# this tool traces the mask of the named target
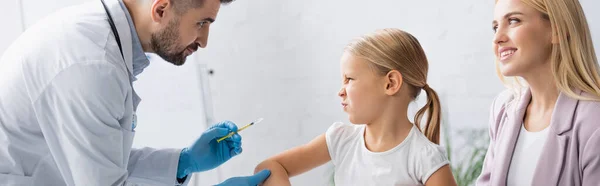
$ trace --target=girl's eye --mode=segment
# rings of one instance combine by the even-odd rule
[[[346,77],[344,79],[344,83],[347,83],[351,81],[352,80],[354,79]]]

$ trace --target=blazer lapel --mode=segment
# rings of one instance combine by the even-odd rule
[[[499,138],[498,145],[498,150],[496,156],[496,165],[499,168],[495,171],[493,171],[491,177],[492,185],[506,185],[507,177],[509,168],[512,158],[514,150],[522,124],[525,112],[531,98],[531,92],[527,89],[517,103],[513,109],[506,109],[507,115],[506,122],[500,134],[503,138]]]
[[[573,118],[578,102],[578,100],[569,97],[561,92],[557,101],[552,115],[550,128],[551,130],[548,136],[537,164],[536,170],[532,181],[533,185],[541,185],[545,186],[554,185],[559,185],[561,175],[570,138],[565,132],[570,131],[573,123]],[[581,90],[575,90],[575,94],[581,94]]]

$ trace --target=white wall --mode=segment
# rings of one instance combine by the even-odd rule
[[[205,128],[204,107],[200,88],[199,67],[203,64],[216,71],[208,80],[211,84],[215,121],[230,120],[242,125],[259,117],[266,118],[263,122],[243,132],[244,153],[228,162],[220,170],[199,174],[198,180],[204,181],[201,185],[214,184],[227,177],[251,174],[255,165],[264,159],[284,150],[307,142],[325,131],[330,124],[336,121],[348,121],[339,106],[339,99],[336,94],[340,85],[338,61],[344,47],[352,38],[379,28],[394,27],[403,29],[418,37],[427,54],[430,62],[429,83],[441,96],[448,113],[446,125],[455,131],[464,128],[487,128],[488,108],[493,97],[503,88],[494,73],[491,45],[492,35],[491,26],[493,1],[466,0],[454,1],[435,0],[425,1],[391,0],[370,1],[346,0],[323,1],[309,0],[300,1],[240,0],[222,8],[218,20],[212,27],[208,49],[201,50],[193,57],[192,61],[182,67],[175,67],[154,57],[151,64],[134,85],[143,100],[138,110],[139,120],[134,146],[173,147],[183,147],[192,142]],[[22,30],[17,0],[1,0],[7,12],[0,19],[6,26],[0,30],[0,52],[4,50]],[[23,0],[24,14],[24,25],[28,26],[59,7],[82,2],[87,0]],[[582,0],[596,46],[596,52],[600,52],[600,13],[593,11],[600,3],[592,0]],[[326,181],[326,167],[322,167],[292,179],[294,185],[323,185]],[[412,106],[418,108],[421,104]]]

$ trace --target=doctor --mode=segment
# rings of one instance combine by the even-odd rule
[[[86,4],[67,8],[52,14],[27,30],[9,47],[0,60],[0,185],[175,185],[188,183],[191,173],[213,169],[242,152],[240,135],[235,135],[223,142],[217,144],[215,139],[237,130],[236,125],[226,121],[212,126],[186,149],[131,149],[136,121],[135,111],[140,100],[131,84],[149,63],[143,52],[155,53],[175,65],[183,65],[187,56],[206,46],[210,26],[215,20],[221,4],[228,3],[233,0],[95,0]],[[270,172],[266,170],[252,176],[227,179],[222,185],[257,185],[269,176]]]

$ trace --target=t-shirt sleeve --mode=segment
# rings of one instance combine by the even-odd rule
[[[332,162],[334,165],[338,165],[336,161],[339,154],[343,153],[343,148],[340,147],[349,136],[351,132],[352,126],[351,124],[345,124],[341,122],[336,122],[331,125],[327,130],[325,136],[326,136],[326,140],[327,146]]]
[[[417,174],[420,179],[422,184],[426,183],[430,176],[443,166],[449,164],[449,161],[447,157],[445,149],[438,145],[433,144],[426,146],[422,149],[418,155],[420,160],[418,166]]]

